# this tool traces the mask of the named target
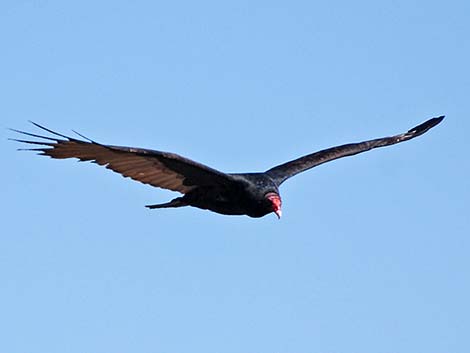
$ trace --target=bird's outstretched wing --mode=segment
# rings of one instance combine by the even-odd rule
[[[405,133],[389,137],[380,138],[362,142],[342,145],[319,151],[271,168],[266,173],[279,185],[287,179],[297,174],[324,163],[336,159],[361,153],[378,147],[382,147],[406,141],[414,138],[423,134],[438,124],[443,120],[444,116],[429,119],[429,120],[411,129]]]
[[[39,138],[46,141],[36,141],[17,139],[12,140],[24,143],[38,145],[42,147],[23,150],[36,151],[40,154],[59,159],[76,158],[82,161],[91,161],[139,182],[162,188],[180,192],[184,194],[199,186],[221,186],[230,185],[233,181],[231,176],[176,154],[139,148],[104,145],[91,140],[86,141],[73,138],[55,132],[37,124],[32,123],[36,126],[56,136],[57,137],[48,137],[11,129],[14,131],[32,137]]]

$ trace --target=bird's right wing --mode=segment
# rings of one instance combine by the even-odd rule
[[[62,135],[34,123],[32,124],[58,137],[47,137],[16,130],[12,130],[25,135],[42,139],[47,141],[16,140],[16,141],[41,146],[37,148],[29,149],[56,159],[75,158],[81,161],[91,161],[137,181],[154,186],[179,192],[184,194],[199,186],[228,186],[235,182],[231,176],[176,154],[139,148],[104,145],[91,140],[85,141]]]
[[[362,142],[347,144],[330,148],[313,153],[274,167],[265,172],[279,185],[287,179],[297,174],[324,163],[340,158],[357,154],[379,147],[387,146],[406,141],[414,138],[423,134],[438,124],[443,120],[444,116],[429,119],[429,120],[411,129],[405,133],[389,137],[380,138]]]

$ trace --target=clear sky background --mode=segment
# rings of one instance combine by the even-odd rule
[[[2,191],[0,251],[0,352],[7,353],[222,353],[309,353],[470,352],[470,170],[469,166],[470,8],[469,1],[229,1],[6,1],[0,1],[0,92]],[[64,133],[76,130],[103,143],[143,147],[175,152],[228,172],[261,171],[285,161],[330,146],[403,132],[431,117],[443,114],[448,117],[437,127],[413,141],[329,163],[291,179],[281,187],[284,216],[280,221],[272,214],[260,219],[224,216],[192,208],[154,211],[144,209],[144,204],[165,202],[178,194],[137,183],[94,165],[48,159],[15,150],[19,145],[6,139],[17,136],[7,127],[39,132],[26,121],[32,120]]]

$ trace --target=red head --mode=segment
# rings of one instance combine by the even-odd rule
[[[280,219],[282,214],[281,207],[282,203],[281,199],[279,195],[273,192],[269,192],[271,193],[266,194],[266,198],[271,202],[272,208],[272,212],[273,212],[277,215],[278,219]]]

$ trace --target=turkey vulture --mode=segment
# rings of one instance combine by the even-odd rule
[[[273,212],[281,218],[281,200],[278,187],[290,177],[331,160],[357,154],[379,147],[391,145],[412,139],[423,134],[441,122],[445,116],[440,116],[428,120],[404,133],[392,136],[338,146],[319,151],[274,167],[264,172],[252,173],[225,173],[173,153],[138,148],[104,145],[89,139],[77,133],[83,140],[65,136],[32,122],[37,127],[51,134],[53,138],[11,129],[16,132],[43,140],[34,140],[12,139],[19,142],[41,146],[39,148],[21,149],[36,151],[40,154],[59,159],[76,158],[82,161],[91,161],[137,181],[157,187],[179,192],[184,195],[162,204],[146,205],[150,209],[191,206],[209,210],[226,215],[247,215],[251,217],[261,217]]]

